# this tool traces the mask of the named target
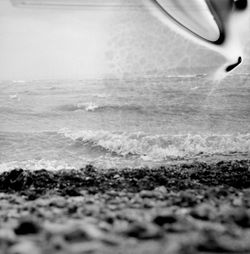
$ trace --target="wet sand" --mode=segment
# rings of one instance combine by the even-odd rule
[[[43,170],[31,172],[18,169],[2,173],[0,179],[0,253],[16,254],[31,253],[35,254],[46,253],[118,253],[122,254],[143,253],[189,254],[202,253],[250,253],[250,160],[234,160],[232,161],[184,163],[180,165],[170,165],[153,169],[148,168],[136,169],[112,169],[101,171],[89,166],[81,170],[61,171],[49,171]]]

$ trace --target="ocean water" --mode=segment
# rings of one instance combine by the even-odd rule
[[[0,126],[0,171],[21,167],[25,169],[62,169],[79,168],[91,163],[100,168],[153,166],[182,161],[209,158],[214,156],[237,157],[248,157],[250,152],[250,74],[235,74],[229,76],[220,83],[215,83],[206,75],[169,76],[137,78],[105,79],[42,81],[1,81],[0,108],[1,121]]]

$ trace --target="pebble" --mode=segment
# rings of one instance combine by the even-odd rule
[[[26,241],[26,240],[12,246],[9,251],[8,253],[11,254],[40,254],[42,253],[40,249],[38,248],[36,244],[30,241]]]
[[[206,204],[202,204],[197,206],[191,210],[190,215],[196,219],[205,220],[212,220],[214,219],[216,215],[216,211],[215,210],[211,205]]]
[[[147,239],[158,239],[163,237],[163,231],[158,227],[152,224],[134,223],[131,225],[130,225],[126,232],[126,235],[130,237],[134,237],[134,238],[146,240]]]
[[[76,254],[88,254],[103,253],[100,251],[104,248],[103,247],[99,242],[83,242],[85,243],[78,242],[80,243],[75,243],[70,245],[66,250],[68,249],[67,254],[69,253]]]
[[[168,193],[167,192],[167,190],[165,186],[160,186],[156,188],[155,187],[154,191],[157,192],[164,194]]]
[[[171,171],[163,169],[152,170],[148,169],[119,171],[108,173],[103,173],[89,168],[88,172],[82,171],[48,172],[44,170],[35,172],[18,170],[11,173],[5,172],[0,179],[1,190],[10,194],[0,193],[1,204],[0,211],[0,243],[5,249],[7,254],[41,253],[40,248],[46,253],[74,254],[87,253],[172,253],[176,254],[197,253],[201,250],[205,253],[222,252],[226,253],[233,252],[250,253],[250,242],[249,201],[250,191],[242,188],[249,186],[249,174],[250,162],[243,162],[244,169],[233,168],[229,170],[230,163],[222,163],[215,167],[197,163],[188,168],[182,167]],[[191,246],[189,253],[185,245],[182,253],[177,247],[175,253],[164,249],[172,244],[177,246],[181,245],[182,241]],[[32,219],[20,219],[22,214],[32,213]],[[36,201],[27,201],[27,195],[36,195]],[[129,252],[127,245],[134,244]],[[85,176],[91,178],[87,182]],[[234,186],[231,190],[227,185]],[[148,246],[154,246],[151,250]],[[166,242],[166,246],[161,245]]]
[[[34,234],[38,234],[40,230],[40,228],[37,223],[34,222],[30,220],[23,220],[25,221],[21,221],[18,226],[14,230],[17,235],[23,235]]]
[[[250,248],[249,237],[247,241],[247,239],[240,240],[236,238],[229,235],[218,234],[218,233],[212,230],[205,230],[201,232],[199,240],[198,240],[196,248],[200,251],[202,252],[221,253],[250,253]]]
[[[74,222],[70,222],[62,225],[60,224],[49,224],[45,225],[45,231],[50,235],[61,235],[66,241],[71,243],[74,242],[90,241],[100,239],[102,238],[103,234],[95,225],[90,224],[82,222],[78,222],[78,223]]]
[[[172,224],[177,222],[177,219],[175,215],[168,213],[170,214],[167,214],[157,215],[153,220],[154,223],[160,226],[164,226],[166,224]]]
[[[250,211],[249,211],[245,209],[237,209],[233,211],[230,217],[231,217],[236,224],[243,228],[250,228]]]
[[[120,176],[121,175],[117,174],[116,175],[115,174],[113,178],[116,179],[120,178]]]
[[[16,242],[17,240],[17,238],[14,232],[10,229],[6,229],[2,228],[1,230],[0,228],[0,245],[3,244],[11,245],[12,244]]]

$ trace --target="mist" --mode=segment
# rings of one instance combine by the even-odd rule
[[[0,1],[0,79],[31,79],[76,78],[95,75],[102,72],[104,67],[103,62],[104,49],[106,44],[106,22],[111,13],[105,12],[84,11],[55,9],[15,8],[7,1]]]
[[[82,8],[78,9],[54,8],[14,8],[9,0],[0,0],[0,80],[61,79],[75,79],[94,78],[105,75],[119,75],[129,74],[142,76],[146,74],[165,74],[174,71],[181,72],[185,70],[189,72],[199,72],[199,68],[205,68],[215,69],[222,64],[224,60],[222,56],[190,41],[175,33],[163,24],[148,11],[141,8],[120,9]],[[246,52],[249,57],[249,46]]]

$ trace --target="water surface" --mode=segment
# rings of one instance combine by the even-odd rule
[[[249,85],[250,75],[244,74],[236,74],[228,77],[220,84],[215,84],[205,75],[170,76],[155,78],[100,79],[74,81],[70,80],[50,81],[1,81],[0,108],[1,121],[0,128],[0,169],[4,170],[19,167],[30,169],[46,168],[53,169],[80,167],[90,163],[100,167],[138,167],[144,165],[157,165],[175,161],[210,157],[215,155],[232,156],[248,156],[250,151],[250,89]]]

